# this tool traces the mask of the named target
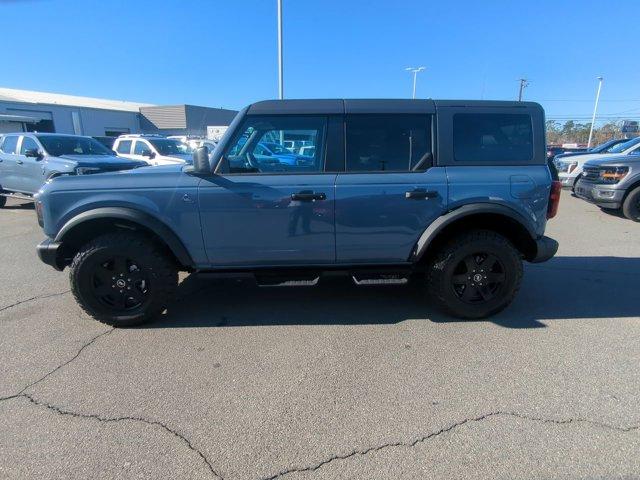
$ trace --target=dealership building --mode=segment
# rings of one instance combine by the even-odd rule
[[[216,128],[229,125],[238,111],[225,109],[188,105],[161,105],[86,97],[4,88],[0,88],[0,133],[25,131],[36,132],[50,132],[96,136],[115,136],[126,133],[152,133],[170,135],[182,135],[205,136]]]

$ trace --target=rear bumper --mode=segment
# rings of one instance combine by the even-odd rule
[[[65,266],[62,255],[62,244],[54,242],[52,239],[48,238],[37,245],[37,252],[38,256],[42,262],[53,267],[57,270],[62,271]]]
[[[541,263],[546,261],[552,258],[556,254],[559,245],[557,241],[545,236],[536,239],[536,253],[535,257],[530,260],[531,263]]]

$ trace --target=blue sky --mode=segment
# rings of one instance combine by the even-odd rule
[[[524,98],[542,102],[549,117],[590,117],[599,74],[605,77],[599,114],[624,118],[640,118],[640,70],[634,58],[638,41],[632,21],[640,11],[640,1],[537,0],[533,2],[498,0],[419,1],[409,0],[284,0],[285,74],[285,96],[289,98],[364,97],[406,97],[411,95],[411,78],[405,66],[426,65],[418,80],[418,97],[488,99],[515,99],[520,76],[531,80]],[[277,97],[276,0],[144,0],[106,0],[99,2],[83,0],[0,0],[3,44],[0,86],[164,104],[186,103],[238,109],[249,102]]]

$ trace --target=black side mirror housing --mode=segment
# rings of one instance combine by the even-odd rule
[[[209,160],[209,149],[205,146],[201,146],[196,149],[193,155],[193,172],[200,174],[206,174],[211,172],[211,168]]]
[[[26,157],[30,157],[38,159],[40,159],[42,155],[38,149],[28,149],[26,150],[25,150],[24,154]]]

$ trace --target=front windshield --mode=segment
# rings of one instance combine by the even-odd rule
[[[116,154],[94,139],[92,138],[77,136],[65,136],[43,135],[37,137],[44,147],[48,154],[52,156],[71,155],[107,155],[112,156]]]
[[[610,153],[620,153],[637,144],[640,142],[640,137],[638,137],[633,139],[626,142],[622,143],[619,144],[607,151]]]
[[[160,155],[170,156],[173,155],[187,155],[193,153],[193,149],[187,144],[177,140],[171,139],[148,139],[149,141],[155,148]]]

